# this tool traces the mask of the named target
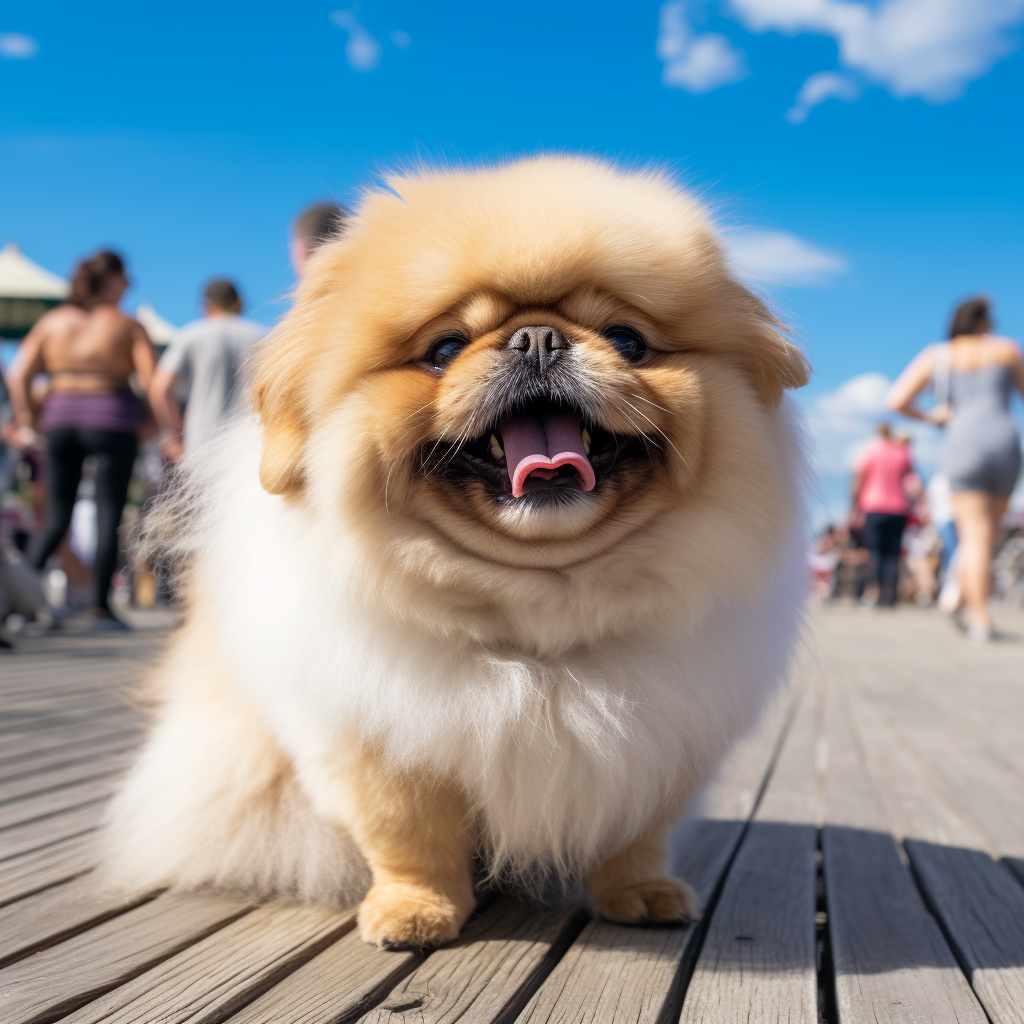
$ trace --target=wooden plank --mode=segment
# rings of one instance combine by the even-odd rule
[[[158,1021],[162,1024],[210,1024],[221,1021],[248,1004],[352,928],[354,913],[342,913],[321,908],[268,905],[256,910],[75,1012],[63,1024],[129,1024]]]
[[[333,1024],[339,1021],[353,1022],[359,1015],[375,1006],[407,975],[424,962],[424,956],[413,951],[389,952],[364,942],[356,931],[351,931],[270,989],[231,1018],[231,1024]]]
[[[107,800],[119,785],[120,777],[109,775],[31,795],[0,805],[0,834],[19,825],[40,820],[100,800]]]
[[[957,956],[988,1016],[996,1024],[1018,1024],[1024,1020],[1024,891],[1005,869],[981,851],[951,848],[909,839],[904,845],[931,907],[941,922]]]
[[[201,896],[165,895],[0,970],[0,998],[5,1024],[43,1024],[57,1019],[134,978],[233,921],[249,909],[242,904]]]
[[[0,865],[0,906],[58,883],[66,881],[91,869],[98,863],[94,832],[88,832],[83,835],[57,842],[48,846],[5,860]]]
[[[44,755],[75,750],[101,739],[110,740],[138,735],[140,731],[139,716],[125,711],[85,725],[64,726],[35,735],[23,736],[8,739],[7,743],[0,745],[0,772],[5,776],[23,772],[31,760],[45,760]]]
[[[56,767],[0,783],[0,806],[11,801],[111,775],[125,771],[135,759],[135,754],[125,750],[112,753],[104,753],[69,765],[63,764]]]
[[[43,751],[36,755],[27,754],[9,764],[6,770],[0,768],[0,785],[14,785],[46,773],[81,765],[83,771],[87,770],[87,764],[96,759],[137,750],[143,738],[142,730],[132,728],[116,734],[86,741],[79,745],[64,747]],[[28,780],[27,785],[33,784]]]
[[[824,694],[827,744],[822,845],[827,917],[837,1008],[840,1024],[868,1024],[927,1021],[937,1024],[985,1024],[986,1017],[898,853],[896,841],[887,830],[867,775],[862,751],[850,729],[849,709],[841,705],[840,681],[830,678]]]
[[[144,902],[148,897],[126,899],[123,895],[99,889],[95,878],[89,873],[0,908],[0,967],[37,951]]]
[[[865,762],[893,833],[902,838],[924,898],[941,923],[947,939],[985,1011],[994,1022],[1019,1021],[1024,999],[1024,939],[1019,920],[1012,925],[1013,914],[1024,914],[1024,893],[1006,870],[988,855],[986,838],[909,745],[900,741],[880,712],[859,690],[856,675],[850,674],[849,707],[865,749]]]
[[[816,784],[814,758],[817,687],[806,692],[754,818],[740,846],[711,919],[683,1005],[681,1019],[685,1024],[762,1021],[816,1022],[818,1018],[814,928],[816,871]]]
[[[677,1016],[687,967],[684,957],[698,926],[636,929],[597,919],[589,923],[532,998],[521,1018],[523,1023],[562,1020],[652,1022],[671,1004]],[[740,840],[793,710],[792,698],[780,701],[767,712],[758,730],[735,748],[701,802],[704,817],[682,823],[673,833],[671,859],[673,875],[688,880],[705,906],[713,897]]]
[[[93,830],[98,826],[106,806],[106,800],[97,800],[37,821],[15,826],[0,833],[0,861],[8,859]]]
[[[580,904],[567,902],[555,908],[508,899],[499,901],[471,925],[455,945],[437,952],[392,990],[380,1006],[361,1018],[369,1024],[441,1024],[449,1020],[489,1024],[503,1009],[509,1018],[516,1016],[542,979],[548,974],[590,917]]]

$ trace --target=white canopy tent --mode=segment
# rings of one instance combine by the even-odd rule
[[[8,240],[0,251],[0,299],[37,299],[56,303],[66,298],[69,291],[69,285],[63,278],[45,269],[26,257],[15,242]]]

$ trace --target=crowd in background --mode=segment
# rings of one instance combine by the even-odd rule
[[[225,278],[208,281],[202,292],[202,317],[178,330],[164,352],[157,351],[142,325],[119,307],[130,284],[122,256],[102,250],[75,266],[67,301],[42,315],[24,338],[6,375],[0,374],[0,488],[4,498],[0,535],[0,646],[11,646],[10,630],[32,621],[41,629],[74,619],[91,630],[121,630],[129,628],[114,606],[118,601],[152,604],[158,586],[153,567],[134,563],[126,550],[124,525],[137,517],[144,502],[165,485],[172,465],[208,440],[244,401],[247,358],[267,329],[243,316],[243,303],[238,284]],[[343,228],[347,212],[335,203],[319,203],[304,210],[291,225],[290,254],[297,277],[317,246]]]
[[[104,250],[77,264],[67,302],[43,314],[23,339],[0,393],[0,492],[5,496],[0,532],[0,646],[11,642],[3,627],[35,621],[41,629],[77,616],[92,630],[126,629],[116,603],[153,604],[160,586],[153,568],[130,559],[123,538],[145,501],[167,484],[169,469],[189,451],[202,445],[238,407],[244,395],[247,358],[266,330],[244,316],[240,287],[226,278],[210,280],[202,291],[202,317],[178,330],[165,350],[159,353],[140,323],[119,308],[130,282],[120,255]],[[1024,393],[1024,364],[1018,344],[995,335],[987,299],[972,299],[957,308],[947,343],[926,347],[893,385],[888,400],[892,411],[946,428],[942,467],[925,486],[914,466],[909,439],[884,422],[861,454],[852,477],[847,521],[826,527],[816,539],[811,558],[815,594],[824,601],[848,597],[871,608],[893,608],[901,599],[927,606],[937,602],[975,641],[995,638],[988,602],[994,579],[1001,595],[1024,603],[1024,534],[1004,517],[1021,467],[1021,442],[1008,409],[1012,392]],[[338,205],[321,203],[304,210],[291,225],[290,256],[298,277],[318,244],[342,230],[347,213]],[[915,402],[930,387],[935,402],[923,410]]]
[[[888,403],[892,411],[945,428],[941,467],[925,488],[913,462],[908,435],[894,435],[889,423],[879,423],[877,438],[862,451],[852,476],[850,513],[844,525],[830,525],[817,537],[811,559],[815,592],[822,600],[849,596],[870,608],[893,608],[902,597],[927,607],[936,601],[973,640],[984,643],[996,638],[989,601],[994,587],[1004,599],[1024,604],[1024,538],[1022,524],[1007,516],[1010,497],[1022,470],[1021,440],[1010,413],[1010,399],[1015,390],[1024,396],[1024,359],[1016,342],[995,335],[988,300],[979,297],[961,304],[953,316],[948,342],[930,346],[917,356],[891,387]],[[935,401],[927,410],[917,406],[917,398],[929,388]]]

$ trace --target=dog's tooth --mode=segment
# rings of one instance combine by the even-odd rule
[[[589,456],[591,448],[591,436],[589,432],[586,428],[583,428],[582,433],[582,437],[584,453]]]
[[[492,434],[490,438],[490,453],[496,461],[501,461],[505,459],[505,454],[497,439],[496,435]]]

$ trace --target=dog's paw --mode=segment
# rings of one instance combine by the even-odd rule
[[[666,877],[649,879],[628,885],[607,888],[598,893],[591,893],[591,901],[597,914],[611,921],[630,924],[678,922],[688,920],[695,920],[699,913],[699,901],[690,886],[676,879]]]
[[[456,939],[470,911],[459,907],[446,897],[425,887],[396,883],[372,886],[359,908],[357,920],[361,936],[364,940],[388,950],[427,950]]]

